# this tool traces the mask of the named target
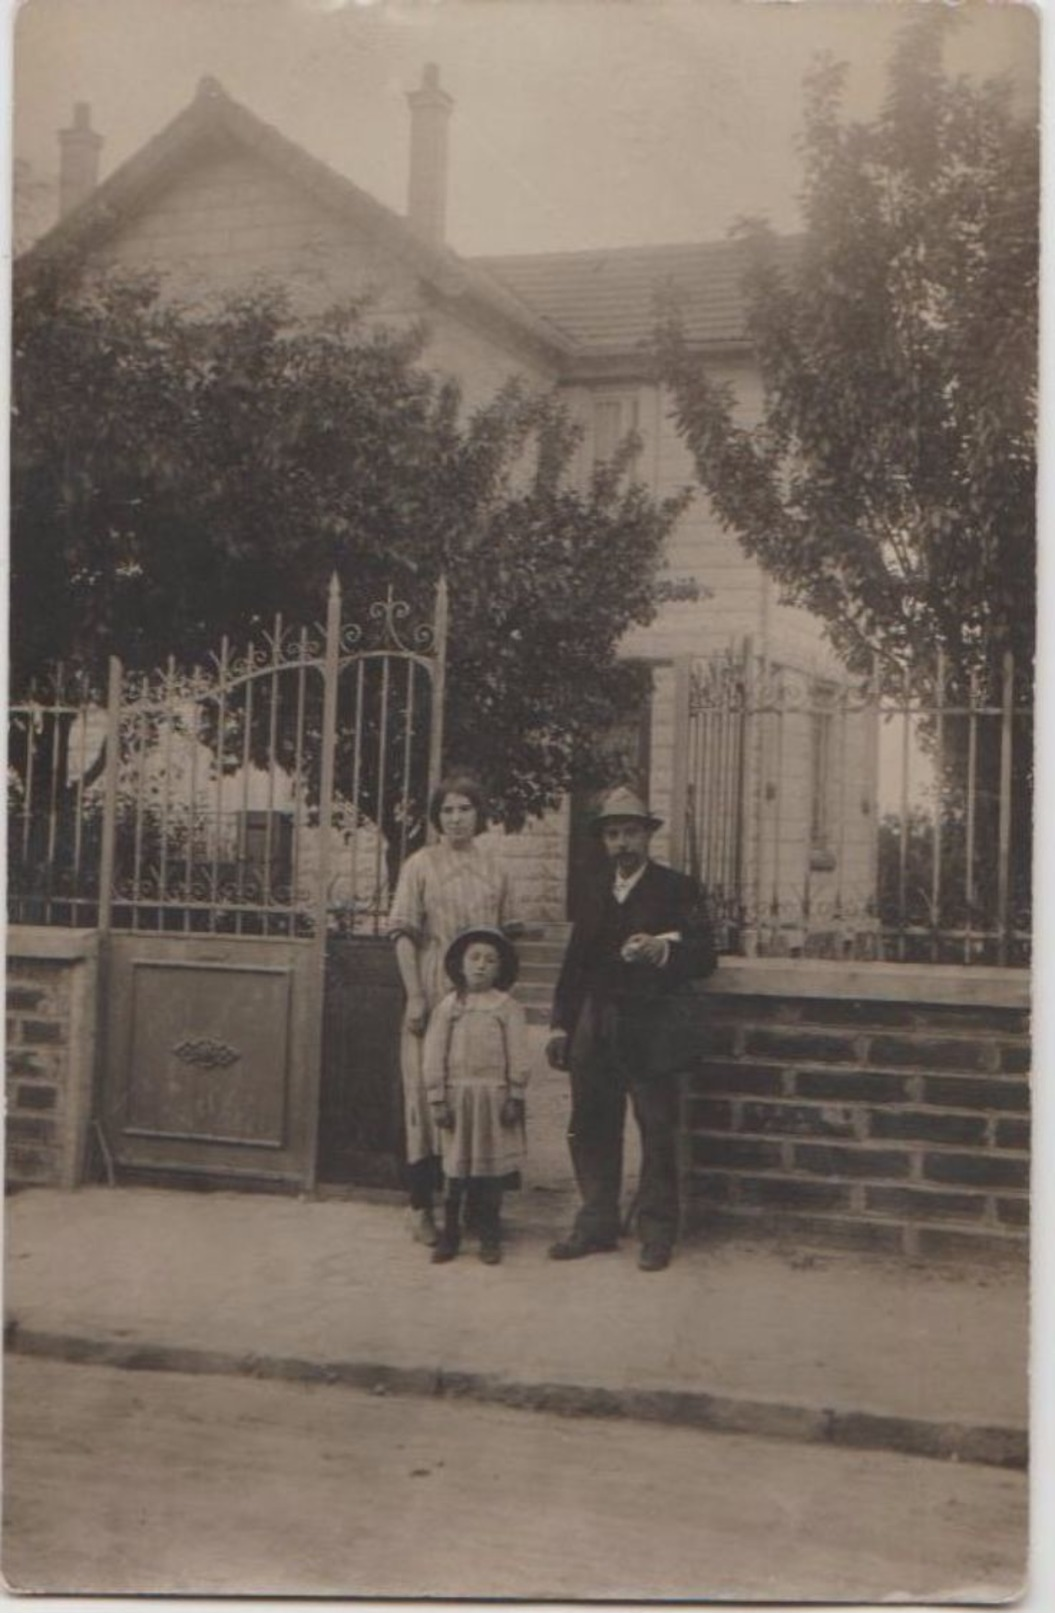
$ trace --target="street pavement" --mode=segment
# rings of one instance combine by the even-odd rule
[[[44,1592],[476,1597],[808,1601],[1000,1601],[1017,1593],[1023,1578],[1027,1503],[1025,1475],[989,1467],[619,1421],[584,1420],[321,1386],[72,1365],[15,1357],[7,1365],[3,1575],[14,1590]]]
[[[546,1259],[547,1232],[525,1195],[511,1196],[506,1258],[499,1268],[482,1266],[471,1247],[449,1266],[435,1266],[411,1237],[398,1204],[94,1186],[72,1195],[40,1188],[16,1194],[7,1203],[5,1296],[9,1346],[26,1353],[108,1362],[348,1382],[432,1395],[455,1394],[543,1409],[653,1418],[720,1428],[1020,1465],[1026,1456],[1028,1307],[1024,1272],[923,1268],[898,1260],[703,1237],[683,1245],[668,1272],[640,1273],[633,1248],[562,1265]]]
[[[565,1266],[547,1260],[546,1242],[568,1224],[574,1196],[561,1136],[567,1086],[555,1079],[534,1093],[537,1142],[524,1191],[508,1197],[506,1259],[490,1269],[468,1248],[451,1266],[433,1267],[396,1202],[90,1186],[73,1194],[35,1188],[7,1198],[5,1230],[6,1341],[3,1574],[16,1589],[42,1591],[648,1598],[1001,1600],[1020,1586],[1025,1552],[1028,1304],[1024,1271],[935,1266],[739,1237],[696,1236],[662,1274],[638,1272],[634,1247]]]

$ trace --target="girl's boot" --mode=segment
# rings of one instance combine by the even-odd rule
[[[460,1217],[461,1205],[460,1200],[448,1200],[444,1204],[444,1224],[438,1235],[431,1257],[433,1263],[446,1263],[454,1259],[458,1253],[460,1245]]]
[[[477,1225],[480,1237],[479,1258],[485,1264],[493,1265],[501,1262],[502,1254],[500,1231],[500,1196],[486,1193],[482,1197],[477,1209]]]

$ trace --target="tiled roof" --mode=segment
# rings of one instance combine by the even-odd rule
[[[738,344],[748,340],[740,285],[746,250],[738,240],[481,258],[471,259],[582,348],[592,353],[627,353],[646,345],[653,330],[660,301],[671,294],[677,299],[688,339],[699,344]],[[786,260],[795,252],[796,238],[784,237],[777,242],[780,256]]]

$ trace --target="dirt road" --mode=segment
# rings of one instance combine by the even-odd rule
[[[85,1367],[13,1358],[6,1367],[4,1575],[16,1589],[42,1591],[477,1596],[866,1600],[999,1599],[1016,1593],[1023,1571],[1027,1494],[1024,1476],[992,1469],[627,1423],[569,1420],[474,1405],[385,1397],[337,1388]]]

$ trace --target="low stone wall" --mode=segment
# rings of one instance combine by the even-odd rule
[[[6,996],[6,1174],[7,1185],[41,1184],[71,1188],[83,1180],[95,1065],[98,939],[96,932],[14,926],[8,932]]]
[[[727,959],[713,979],[696,988],[687,1010],[698,1027],[700,1053],[684,1087],[683,1165],[689,1227],[717,1218],[788,1233],[795,1238],[932,1257],[1026,1251],[1029,1209],[1029,984],[1025,971]]]

